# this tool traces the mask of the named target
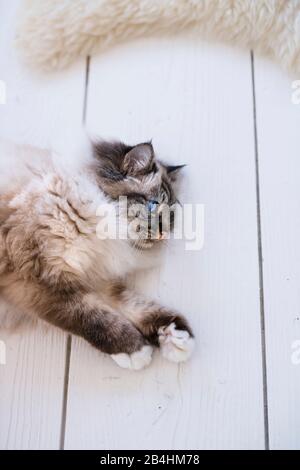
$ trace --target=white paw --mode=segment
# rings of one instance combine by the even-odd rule
[[[171,323],[169,326],[160,328],[158,334],[159,332],[159,342],[161,351],[163,356],[167,359],[174,362],[179,362],[186,361],[190,356],[193,350],[194,346],[194,339],[190,335],[188,331],[176,329],[175,323]]]
[[[139,370],[149,365],[152,359],[152,355],[153,349],[151,345],[145,345],[138,351],[131,354],[122,353],[111,355],[112,359],[122,368],[132,369],[135,370]]]

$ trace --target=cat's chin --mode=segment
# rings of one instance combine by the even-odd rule
[[[137,242],[135,241],[132,242],[132,246],[137,249],[140,250],[148,250],[156,248],[160,249],[163,245],[162,240],[154,239],[156,240],[148,239],[144,239]]]
[[[154,247],[154,244],[155,246],[157,242],[156,242],[152,240],[144,240],[139,244],[139,248],[146,250],[150,249]]]

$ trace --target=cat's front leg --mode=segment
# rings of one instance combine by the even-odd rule
[[[18,281],[3,288],[3,294],[10,302],[45,321],[73,334],[81,337],[99,350],[110,355],[120,367],[137,370],[144,368],[151,363],[153,347],[138,328],[128,319],[123,316],[104,302],[102,297],[95,293],[88,293],[80,289],[80,284],[76,290],[72,288],[50,288],[34,282],[26,281]]]
[[[128,319],[123,317],[120,313],[109,308],[97,294],[91,293],[82,296],[75,301],[64,325],[69,331],[82,337],[95,347],[105,353],[109,354],[114,361],[122,368],[137,370],[141,369],[149,365],[152,359],[153,348],[143,334]],[[53,321],[53,316],[51,315],[49,320]]]
[[[190,357],[194,347],[194,336],[191,328],[185,317],[170,309],[164,307],[155,302],[150,301],[128,289],[121,287],[115,291],[115,295],[118,299],[120,311],[138,328],[152,345],[159,346],[163,356],[167,359],[174,362],[180,362],[185,361]]]

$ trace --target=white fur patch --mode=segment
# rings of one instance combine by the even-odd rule
[[[162,354],[165,358],[173,362],[179,362],[186,361],[190,356],[194,348],[194,340],[186,330],[180,330],[176,329],[175,323],[171,323],[169,326],[160,328],[159,331],[159,342]]]
[[[141,350],[136,352],[130,355],[125,353],[122,353],[111,355],[112,359],[122,368],[132,369],[135,370],[139,370],[149,365],[152,359],[152,355],[153,349],[150,345],[146,345],[141,348]]]
[[[300,29],[299,15],[300,11],[300,4],[299,0],[289,1],[264,0],[248,1],[216,0],[203,1],[171,0],[148,1],[142,0],[99,0],[95,1],[79,0],[22,0],[16,37],[16,43],[26,61],[44,69],[61,69],[79,57],[84,57],[115,43],[139,36],[185,30],[189,26],[197,31],[200,36],[210,37],[247,48],[253,48],[274,58],[296,75],[300,73],[300,43],[299,39]]]

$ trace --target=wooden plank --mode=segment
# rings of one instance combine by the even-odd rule
[[[187,314],[195,330],[198,345],[192,361],[179,366],[168,363],[157,355],[149,368],[137,373],[120,369],[108,358],[94,350],[81,340],[74,339],[71,360],[66,435],[66,448],[127,449],[264,448],[263,390],[262,383],[259,290],[257,249],[255,180],[251,71],[249,57],[221,47],[212,47],[188,36],[171,40],[147,40],[120,47],[91,61],[87,124],[91,134],[119,138],[131,143],[152,139],[160,157],[167,161],[188,163],[182,201],[205,204],[205,244],[201,251],[185,251],[183,243],[171,243],[163,266],[144,276],[141,283],[144,290]]]
[[[260,59],[255,61],[255,70],[258,136],[258,152],[260,172],[262,232],[266,330],[267,373],[268,387],[270,447],[274,449],[300,449],[300,368],[299,359],[300,341],[300,248],[299,244],[300,234],[300,202],[299,191],[300,169],[300,145],[299,140],[300,106],[292,103],[292,80],[271,64]]]
[[[0,329],[0,340],[6,349],[6,365],[0,365],[0,449],[51,449],[59,447],[60,438],[66,351],[66,336],[57,330],[41,328],[12,335]],[[1,137],[10,138],[15,141],[44,146],[55,145],[59,146],[64,136],[72,131],[76,133],[81,124],[83,103],[85,66],[84,61],[64,73],[47,76],[39,76],[24,69],[18,61],[11,43],[14,31],[14,17],[18,2],[11,1],[2,6],[1,17],[0,79],[5,81],[7,92],[7,103],[0,106],[0,129]],[[5,306],[1,304],[2,313]]]
[[[65,344],[64,335],[57,332],[40,327],[13,334],[1,331],[1,340],[6,346],[6,364],[0,366],[0,384],[1,388],[0,411],[1,420],[0,433],[0,449],[54,449],[59,447],[63,385],[64,378]]]

